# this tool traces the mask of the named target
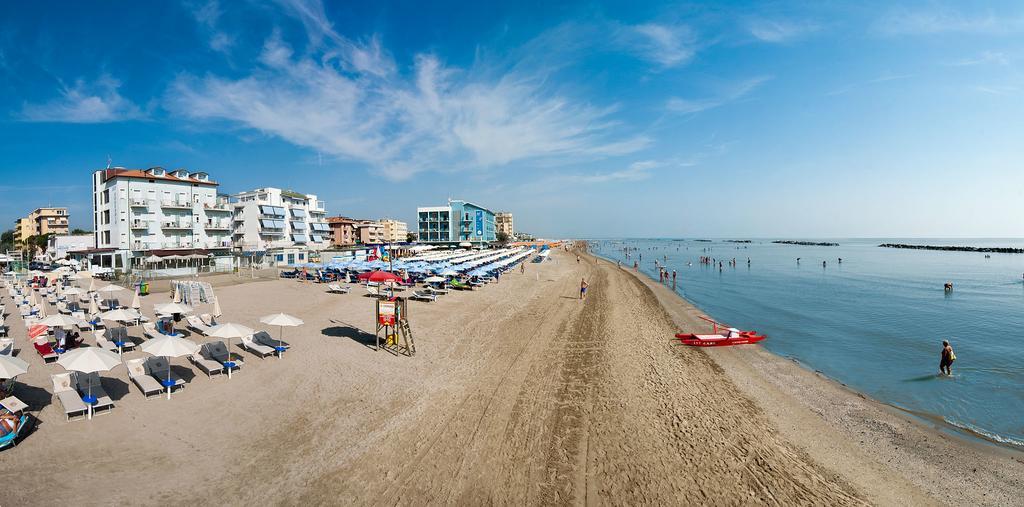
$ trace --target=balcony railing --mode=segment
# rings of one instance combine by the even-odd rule
[[[134,199],[130,199],[130,206],[133,207],[148,207],[148,204],[146,200],[142,199],[138,199],[132,198]]]
[[[174,201],[162,201],[161,207],[165,208],[180,209],[191,209],[193,204],[189,203],[185,203]]]
[[[209,223],[205,224],[205,230],[230,230],[232,226],[228,223],[224,222],[215,222],[213,223]]]
[[[149,229],[149,222],[141,220],[132,220],[131,225],[130,224],[131,229]]]
[[[161,223],[161,229],[192,229],[191,223],[180,221],[165,221]]]

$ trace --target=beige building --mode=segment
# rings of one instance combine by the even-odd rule
[[[496,234],[501,233],[505,233],[510,240],[514,236],[513,216],[511,212],[499,212],[495,214],[495,220]]]
[[[331,235],[331,245],[341,247],[354,246],[357,240],[356,227],[357,221],[343,216],[337,216],[335,217],[328,217],[327,220]]]
[[[384,226],[378,222],[366,220],[362,220],[354,224],[355,235],[358,243],[366,245],[381,244],[385,243],[384,239]]]
[[[390,219],[386,219],[379,221],[383,226],[383,241],[386,243],[403,243],[407,241],[408,228],[406,223],[401,221]]]
[[[58,208],[49,207],[45,208],[39,208],[30,213],[27,217],[16,220],[15,229],[15,241],[19,244],[23,244],[29,237],[47,234],[66,235],[69,231],[69,216],[67,208]]]

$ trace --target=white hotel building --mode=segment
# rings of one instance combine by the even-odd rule
[[[331,232],[326,220],[325,203],[312,194],[305,194],[267,187],[231,195],[234,214],[233,244],[235,248],[243,252],[263,252],[282,249],[321,250],[331,246]]]
[[[128,268],[130,259],[153,255],[162,256],[178,254],[222,255],[229,253],[231,245],[232,211],[225,196],[217,196],[218,183],[211,180],[206,172],[191,172],[181,169],[169,171],[159,167],[146,169],[111,168],[95,171],[93,175],[93,226],[97,253],[104,257],[104,263],[115,269]]]

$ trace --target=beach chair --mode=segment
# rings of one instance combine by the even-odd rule
[[[222,363],[213,359],[210,355],[207,349],[207,344],[203,344],[197,353],[188,356],[189,361],[197,367],[210,378],[214,375],[224,373],[224,367]]]
[[[157,330],[155,323],[144,323],[142,326],[145,336],[149,339],[153,339],[158,338],[165,335]],[[183,335],[179,333],[177,333],[168,336],[183,337]]]
[[[33,341],[33,346],[37,352],[44,361],[44,363],[55,362],[58,358],[58,354],[54,351],[49,342],[44,339],[38,339]]]
[[[16,446],[18,440],[22,432],[26,430],[30,422],[29,415],[25,414],[20,416],[17,426],[14,431],[7,434],[0,438],[0,449],[10,446],[12,447]]]
[[[238,371],[244,364],[244,362],[240,356],[236,354],[233,358],[223,341],[215,341],[205,344],[206,350],[210,358],[222,364],[223,365],[229,361],[235,363],[231,371]]]
[[[110,298],[112,299],[103,300],[100,305],[100,308],[105,311],[108,311],[116,309],[121,308],[121,305],[118,299]]]
[[[371,296],[372,297],[381,297],[381,294],[378,286],[376,285],[367,285],[366,287],[367,295]]]
[[[115,342],[119,340],[123,342],[121,349],[122,353],[134,350],[136,346],[135,342],[129,339],[127,333],[127,329],[123,327],[118,328],[111,328],[103,330],[98,330],[94,332],[94,336],[99,347],[115,352],[117,352],[118,348]]]
[[[270,355],[274,355],[277,351],[272,347],[255,342],[253,336],[249,335],[241,338],[241,344],[242,348],[258,356],[262,359]]]
[[[210,332],[210,327],[205,324],[198,316],[190,315],[186,317],[187,328],[198,333],[205,336]]]
[[[136,385],[146,398],[153,396],[159,396],[164,390],[161,384],[146,372],[144,364],[145,359],[139,359],[128,360],[124,362],[130,379]]]
[[[169,379],[175,383],[171,386],[172,391],[184,388],[186,383],[182,378],[169,369],[169,364],[166,358],[162,357],[150,357],[145,360],[144,365],[146,373],[155,379],[159,382]]]
[[[0,341],[0,355],[13,356],[14,348],[14,340],[11,338],[2,338]]]
[[[351,288],[350,286],[345,286],[343,287],[339,285],[335,284],[328,284],[328,288],[327,292],[330,293],[346,294],[350,292]]]
[[[409,298],[411,299],[424,301],[429,302],[435,302],[437,297],[435,294],[425,291],[420,291],[416,290]]]
[[[217,325],[216,319],[210,314],[205,313],[199,315],[199,319],[207,326],[212,328]]]
[[[442,295],[447,294],[450,292],[448,289],[438,288],[431,286],[426,286],[423,290],[429,293],[436,295]]]
[[[90,394],[97,400],[93,407],[93,415],[109,412],[114,406],[113,402],[102,386],[98,373],[91,373],[71,372],[72,376],[72,382],[77,388],[79,395],[83,398]]]
[[[80,417],[85,417],[88,411],[88,407],[79,395],[74,386],[70,372],[51,375],[53,386],[53,396],[59,400],[64,411],[68,421],[72,420],[76,415]]]
[[[55,304],[56,310],[57,308],[58,313],[66,315],[70,315],[71,312],[68,307],[67,303],[61,302],[59,302]]]
[[[266,331],[259,331],[252,336],[253,340],[255,343],[276,349],[278,347],[284,348],[285,350],[290,349],[290,344],[285,341],[280,341],[274,338]]]
[[[473,290],[473,286],[456,280],[452,280],[449,284],[453,289],[462,290]]]

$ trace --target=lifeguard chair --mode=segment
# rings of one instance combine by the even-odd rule
[[[376,350],[384,349],[396,355],[402,355],[411,356],[415,355],[415,345],[413,335],[407,319],[407,299],[399,297],[384,299],[377,299],[376,304]]]

